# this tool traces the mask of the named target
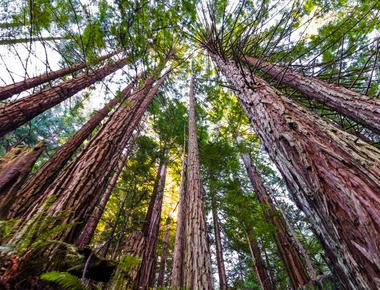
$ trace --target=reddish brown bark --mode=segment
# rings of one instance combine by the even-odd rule
[[[108,114],[113,107],[121,101],[117,97],[107,104],[87,121],[83,127],[78,131],[60,148],[52,156],[37,173],[30,178],[20,190],[20,199],[14,204],[12,206],[10,210],[9,217],[22,217],[31,207],[35,205],[37,200],[40,200],[41,195],[54,180],[77,150],[94,130]],[[124,90],[123,94],[126,95],[132,90],[133,83]]]
[[[125,255],[132,256],[137,258],[142,259],[144,250],[144,241],[145,243],[143,232],[139,232],[135,231],[128,235],[127,240],[124,247],[125,251]],[[133,265],[128,273],[127,289],[132,289],[132,284],[136,281],[138,273],[139,268],[141,263],[137,263],[136,265]]]
[[[141,289],[148,289],[153,286],[154,276],[157,257],[156,254],[156,250],[159,234],[161,218],[161,214],[163,199],[165,185],[167,165],[166,155],[164,156],[160,163],[157,173],[157,175],[153,193],[146,217],[143,229],[144,239],[145,241],[143,258],[139,272],[138,287]]]
[[[266,271],[266,266],[263,260],[261,255],[261,251],[253,231],[252,228],[248,227],[247,230],[247,240],[250,251],[252,258],[253,264],[255,268],[257,279],[260,285],[260,289],[265,290],[275,290],[276,288],[267,270]]]
[[[282,210],[281,208],[277,207],[276,208],[280,214],[281,212],[281,217],[283,221],[288,232],[287,232],[292,242],[292,243],[296,248],[298,252],[303,258],[308,274],[312,281],[316,281],[317,279],[317,273],[314,267],[310,257],[307,253],[305,249],[300,241],[297,237],[285,214]]]
[[[380,152],[374,147],[339,129],[291,101],[258,77],[250,75],[246,70],[243,74],[236,64],[221,59],[213,54],[214,59],[227,78],[239,91],[239,100],[249,116],[252,125],[273,160],[283,176],[298,206],[305,212],[312,224],[313,228],[325,250],[341,283],[348,289],[377,289],[380,285],[380,200],[379,196],[380,172]]]
[[[216,196],[212,195],[212,213],[214,229],[215,239],[216,252],[217,264],[219,280],[220,290],[226,290],[227,288],[227,280],[225,267],[224,262],[223,253],[223,249],[221,237],[219,220],[217,212],[217,207],[215,197]]]
[[[171,285],[174,289],[178,289],[183,288],[184,282],[184,253],[185,249],[186,221],[186,164],[185,151],[182,156],[182,163],[180,183],[180,187],[178,207],[176,232],[174,249],[173,254],[173,264],[171,281]]]
[[[273,224],[275,228],[274,236],[280,256],[284,263],[291,283],[294,289],[300,288],[308,283],[310,279],[309,278],[305,267],[302,260],[297,251],[288,233],[286,225],[283,221],[277,214],[272,200],[267,192],[259,175],[248,154],[242,153],[241,155],[249,177],[257,197],[262,204],[265,205],[266,209],[265,215],[269,222]]]
[[[47,82],[54,80],[82,69],[88,67],[90,63],[84,62],[76,64],[60,69],[56,71],[52,71],[38,76],[26,79],[22,81],[12,84],[0,87],[0,100],[4,100],[14,95]],[[110,58],[118,53],[118,51],[113,52],[101,57],[96,60],[96,64]]]
[[[36,116],[67,99],[83,89],[93,84],[126,65],[126,57],[110,64],[107,64],[100,68],[92,72],[84,73],[77,77],[60,83],[54,87],[45,89],[39,92],[26,97],[4,106],[0,108],[0,137],[22,125]]]
[[[248,64],[260,69],[268,74],[275,79],[291,87],[310,98],[318,101],[328,106],[334,110],[342,114],[378,134],[380,134],[380,101],[374,97],[370,97],[336,85],[325,82],[314,77],[310,77],[304,76],[300,73],[290,68],[266,62],[252,57],[246,56],[244,58]]]
[[[168,258],[169,245],[170,229],[171,224],[170,222],[170,218],[168,218],[166,222],[166,228],[164,237],[163,241],[161,258],[160,259],[160,264],[159,273],[157,281],[157,286],[164,286],[165,275],[167,258]]]
[[[185,289],[212,289],[211,272],[211,259],[209,246],[207,232],[202,194],[202,188],[200,176],[200,170],[198,146],[196,127],[195,107],[194,88],[194,77],[192,77],[190,82],[189,99],[189,123],[188,146],[187,190],[187,194],[186,209],[187,213],[186,236],[185,267]]]
[[[128,146],[127,152],[124,153],[119,160],[114,173],[106,188],[106,189],[100,200],[85,226],[84,229],[75,243],[77,246],[81,248],[88,245],[90,242],[103,213],[114,188],[128,158],[134,144],[134,139],[137,137],[134,134],[134,138]]]
[[[74,242],[78,237],[83,228],[83,223],[92,212],[96,204],[99,193],[104,188],[109,176],[119,157],[123,149],[131,136],[133,131],[151,102],[163,80],[161,78],[154,87],[149,91],[152,85],[153,80],[149,78],[145,83],[144,87],[129,98],[128,103],[119,107],[108,121],[91,140],[87,146],[77,158],[69,165],[46,191],[45,197],[56,196],[57,200],[49,210],[49,215],[53,216],[62,211],[70,210],[72,214],[66,218],[65,223],[80,222],[63,236],[59,238],[69,242]],[[29,216],[33,215],[39,208],[34,207],[30,212]]]
[[[7,214],[12,204],[21,197],[18,191],[27,178],[34,164],[43,151],[45,147],[43,143],[42,143],[33,148],[21,147],[17,147],[8,152],[4,157],[0,158],[0,218],[7,218]]]

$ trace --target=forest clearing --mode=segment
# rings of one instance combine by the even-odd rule
[[[55,289],[74,290],[171,289],[346,290],[380,290],[380,0],[156,0],[0,0],[0,290]]]

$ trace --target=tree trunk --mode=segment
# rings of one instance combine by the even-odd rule
[[[212,213],[214,229],[215,238],[216,254],[218,271],[219,279],[220,290],[226,290],[227,288],[227,283],[226,272],[224,263],[223,252],[222,242],[221,238],[220,227],[217,211],[217,207],[215,197],[212,193]]]
[[[166,222],[166,228],[164,238],[163,240],[162,251],[160,262],[159,275],[158,274],[157,286],[160,287],[164,286],[165,275],[167,258],[168,258],[169,245],[170,229],[171,224],[170,222],[170,218],[168,218]]]
[[[277,282],[276,277],[276,276],[273,270],[273,266],[272,266],[268,256],[267,250],[265,248],[261,250],[263,251],[265,258],[265,263],[268,275],[269,275],[272,285],[274,285],[275,286]]]
[[[7,213],[12,204],[19,198],[18,190],[23,184],[31,171],[34,164],[46,146],[42,143],[33,148],[21,147],[23,148],[18,147],[14,148],[3,157],[0,160],[0,218],[3,219],[7,217]]]
[[[127,151],[123,154],[119,160],[114,173],[111,179],[106,188],[104,193],[91,216],[90,217],[84,229],[75,243],[78,247],[82,248],[88,245],[92,238],[100,219],[103,214],[109,199],[111,195],[119,177],[123,169],[131,151],[133,146],[136,135],[134,135],[133,138],[128,146]]]
[[[80,207],[76,209],[77,221],[82,221],[87,220],[90,215],[93,211],[95,207],[98,194],[106,185],[108,178],[118,159],[122,151],[125,147],[131,136],[134,130],[138,125],[144,113],[156,94],[164,79],[162,78],[157,83],[148,93],[148,91],[153,81],[150,79],[147,80],[143,90],[133,96],[129,100],[130,104],[122,105],[121,114],[116,114],[115,118],[120,117],[114,123],[104,127],[98,137],[93,138],[88,147],[89,159],[87,159],[87,152],[82,154],[80,161],[84,159],[84,164],[77,163],[80,165],[73,169],[82,172],[82,168],[89,160],[102,160],[101,164],[91,167],[98,177],[96,180],[93,176],[85,176],[91,180],[87,184],[83,184],[83,178],[79,182],[81,189],[75,192],[80,193],[84,190],[77,198],[82,198],[82,204],[76,203],[71,205],[77,204]],[[73,242],[77,239],[83,229],[83,223],[72,229],[68,241]],[[61,208],[59,199],[56,204],[58,209]],[[91,148],[93,146],[100,149],[99,154],[95,149]],[[100,159],[101,154],[108,157]],[[71,202],[75,201],[67,195]],[[91,190],[86,189],[92,184]],[[102,166],[106,170],[100,170]],[[62,196],[63,201],[67,199]],[[92,193],[92,199],[89,193]],[[62,182],[64,178],[62,174]],[[82,197],[86,193],[85,198]]]
[[[198,147],[196,128],[195,106],[194,89],[194,77],[192,77],[190,82],[189,101],[189,136],[188,146],[187,195],[186,209],[187,211],[186,238],[185,265],[185,289],[212,289],[211,272],[211,259],[209,247],[202,194],[202,188],[200,176],[200,169]]]
[[[126,255],[142,259],[144,251],[144,242],[145,242],[143,233],[138,231],[136,231],[128,235],[127,240],[125,246],[125,255]],[[130,268],[133,268],[129,270],[128,275],[127,289],[132,289],[133,282],[137,280],[138,271],[141,263],[137,263]]]
[[[341,282],[348,289],[377,289],[380,285],[380,201],[379,197],[380,171],[380,152],[374,147],[339,129],[291,101],[258,77],[250,75],[246,70],[243,74],[235,63],[225,61],[213,54],[214,59],[227,78],[239,91],[239,98],[249,117],[253,127],[283,176],[297,204],[307,215]]]
[[[294,245],[299,253],[303,258],[305,262],[305,265],[307,269],[309,275],[313,281],[317,281],[317,273],[314,267],[310,257],[307,253],[305,249],[300,241],[297,237],[285,214],[281,208],[277,207],[276,209],[281,213],[282,219],[288,231],[288,235],[289,235],[293,245]]]
[[[248,227],[246,233],[247,231],[247,240],[251,255],[253,263],[253,264],[255,268],[257,279],[260,285],[260,289],[265,290],[274,290],[277,288],[276,287],[273,283],[268,271],[266,270],[266,266],[263,260],[261,255],[261,251],[253,231],[252,228]]]
[[[173,289],[179,289],[183,288],[184,282],[184,254],[185,248],[186,226],[186,167],[185,148],[182,157],[182,163],[180,183],[179,200],[178,204],[177,221],[175,241],[174,249],[173,254],[173,264],[171,281],[171,285]]]
[[[9,215],[10,218],[21,217],[32,207],[33,207],[47,188],[54,180],[77,150],[94,130],[108,114],[113,107],[121,101],[117,98],[115,98],[106,105],[88,120],[82,128],[78,131],[60,148],[52,156],[37,173],[30,178],[20,190],[20,197],[11,207]],[[128,95],[132,89],[133,83],[124,90],[124,95]]]
[[[144,87],[129,98],[128,104],[120,106],[109,119],[108,121],[91,140],[82,152],[60,175],[51,186],[43,193],[43,197],[56,196],[57,200],[49,210],[49,215],[54,216],[60,212],[69,210],[72,214],[67,217],[62,223],[66,223],[79,222],[71,230],[63,234],[58,238],[67,242],[73,242],[77,239],[83,228],[83,223],[90,215],[93,211],[100,191],[104,188],[109,176],[117,161],[122,151],[125,147],[134,130],[148,106],[151,102],[163,80],[163,78],[158,81],[154,88],[149,91],[153,83],[153,79],[149,78],[145,83]],[[32,208],[29,217],[38,211],[38,202],[37,207]]]
[[[83,89],[102,79],[126,65],[126,57],[119,60],[111,64],[107,64],[100,68],[92,72],[84,73],[77,77],[60,83],[52,88],[48,88],[4,106],[0,108],[0,137],[22,125],[36,116],[67,99]]]
[[[283,261],[291,283],[294,289],[298,289],[307,284],[310,280],[307,271],[299,254],[288,232],[289,230],[283,220],[278,215],[271,198],[267,192],[255,166],[254,166],[248,153],[242,153],[241,156],[245,166],[253,188],[259,201],[266,207],[265,215],[268,221],[274,225],[275,229],[274,237],[280,256]]]
[[[12,84],[0,87],[0,100],[4,100],[14,95],[22,92],[28,89],[33,88],[44,83],[49,82],[82,69],[88,67],[90,64],[86,62],[83,62],[76,64],[60,69],[56,71],[52,71],[38,76],[29,78],[19,82]],[[101,57],[96,60],[96,63],[99,63],[105,60],[110,58],[118,53],[119,51],[114,52],[110,53]]]
[[[300,73],[290,68],[268,63],[267,62],[251,57],[248,56],[244,57],[248,64],[260,69],[268,74],[275,79],[289,86],[310,98],[318,101],[326,105],[341,114],[370,129],[377,134],[380,134],[380,101],[373,97],[369,97],[342,87],[320,80],[314,77],[310,77],[304,76]]]
[[[157,173],[157,175],[153,193],[146,217],[143,229],[144,237],[145,241],[143,258],[139,274],[138,285],[139,289],[148,289],[153,286],[156,262],[156,250],[159,233],[162,207],[165,184],[167,166],[166,153],[160,163]]]

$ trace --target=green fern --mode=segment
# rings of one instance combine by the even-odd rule
[[[57,284],[64,289],[71,290],[87,290],[86,286],[85,286],[79,278],[67,272],[63,272],[51,271],[53,272],[48,272],[41,275],[41,279],[52,282]]]

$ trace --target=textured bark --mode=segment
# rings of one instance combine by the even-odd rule
[[[285,214],[282,210],[281,208],[277,207],[277,210],[281,213],[283,222],[285,223],[285,227],[287,228],[288,232],[287,232],[290,237],[292,241],[292,243],[296,248],[299,254],[302,256],[305,263],[306,268],[310,278],[314,281],[318,280],[317,279],[317,274],[316,270],[315,270],[310,257],[307,253],[305,249],[300,241],[297,237]]]
[[[212,194],[212,213],[214,229],[215,239],[216,252],[217,264],[219,279],[220,290],[226,290],[227,288],[227,280],[225,267],[224,262],[223,253],[223,249],[221,237],[219,220],[217,212],[217,207],[214,194],[213,196]]]
[[[163,78],[159,80],[155,86],[149,91],[154,81],[149,78],[145,83],[144,87],[130,97],[127,104],[120,106],[109,119],[108,121],[91,140],[87,146],[82,152],[60,175],[55,181],[46,191],[46,197],[55,196],[57,199],[53,206],[49,209],[49,215],[53,216],[62,211],[70,210],[72,214],[67,217],[64,223],[80,222],[69,231],[58,238],[67,242],[73,242],[76,240],[83,229],[84,223],[93,211],[97,201],[99,194],[107,182],[110,174],[139,121],[151,102],[163,80]],[[29,216],[33,215],[39,209],[35,207],[30,212]]]
[[[157,281],[157,286],[164,286],[165,275],[167,258],[168,258],[169,245],[170,229],[171,224],[169,218],[166,222],[166,228],[164,237],[163,241],[161,258],[160,259],[160,264],[159,273]]]
[[[269,271],[266,270],[266,266],[263,260],[261,255],[261,251],[253,231],[251,227],[247,228],[247,240],[250,251],[252,258],[253,264],[255,268],[257,278],[259,283],[262,290],[275,290],[276,286],[274,285],[270,276]]]
[[[153,286],[156,262],[157,260],[156,251],[159,233],[161,218],[161,214],[163,199],[165,184],[167,165],[166,156],[164,156],[157,171],[157,175],[153,193],[144,224],[143,231],[145,241],[143,258],[139,274],[139,280],[138,285],[139,289],[148,289]]]
[[[294,289],[298,289],[307,284],[310,280],[308,276],[306,268],[289,234],[288,235],[289,230],[283,220],[278,215],[272,200],[265,188],[256,168],[253,164],[249,155],[243,152],[241,155],[249,177],[258,199],[266,208],[265,215],[267,220],[272,223],[275,229],[274,236],[280,256],[283,261],[291,283]]]
[[[173,254],[173,266],[172,271],[171,284],[172,288],[177,289],[183,288],[184,282],[184,255],[185,247],[186,225],[186,164],[185,151],[182,156],[182,163],[180,183],[179,200],[178,204],[177,221],[175,241],[174,249]]]
[[[370,129],[375,133],[380,134],[380,101],[374,97],[370,97],[336,85],[325,82],[314,77],[310,77],[304,76],[300,73],[290,68],[279,65],[269,63],[252,57],[246,56],[244,58],[248,64],[260,69],[268,74],[275,79],[293,88],[308,97],[324,104],[336,111],[362,125]]]
[[[202,188],[200,176],[200,170],[198,146],[196,131],[195,102],[194,93],[194,78],[192,77],[190,82],[189,101],[189,117],[188,152],[187,185],[187,198],[186,207],[187,213],[186,236],[185,267],[185,289],[212,289],[211,272],[211,259],[209,247],[202,194]]]
[[[90,217],[84,229],[75,243],[78,247],[83,248],[89,244],[93,236],[97,226],[105,209],[113,190],[129,156],[131,150],[134,144],[134,139],[137,137],[134,134],[133,139],[128,146],[127,152],[121,156],[116,167],[115,171],[106,188],[101,198],[94,211]]]
[[[108,114],[113,107],[121,101],[116,98],[112,100],[94,115],[60,148],[52,156],[37,173],[28,180],[20,190],[21,198],[10,209],[9,217],[21,217],[32,207],[36,204],[37,200],[41,200],[41,195],[54,180],[77,150],[94,130]],[[132,82],[124,91],[124,95],[128,95],[132,88],[133,84]]]
[[[6,99],[14,95],[47,82],[49,82],[82,69],[87,67],[90,65],[86,62],[83,62],[76,64],[54,71],[49,72],[35,77],[25,79],[25,80],[8,85],[0,87],[0,100]],[[116,51],[103,56],[97,59],[96,64],[110,58],[118,53],[118,51]]]
[[[0,137],[22,125],[36,116],[67,99],[83,89],[102,79],[126,65],[126,57],[110,64],[107,64],[100,68],[92,72],[84,73],[77,77],[60,83],[52,88],[48,88],[4,106],[0,108]]]
[[[43,143],[42,143],[33,148],[21,147],[17,147],[8,152],[4,157],[0,158],[0,218],[6,218],[10,207],[13,203],[22,198],[21,194],[17,192],[28,176],[34,164],[43,151],[45,147]]]
[[[305,212],[312,224],[314,229],[330,260],[336,274],[346,289],[377,289],[380,285],[380,200],[379,196],[380,172],[380,153],[378,149],[335,127],[287,98],[259,78],[251,75],[246,71],[242,73],[236,64],[221,59],[213,54],[214,59],[227,78],[239,91],[239,99],[249,118],[253,127],[284,178],[298,206]]]
[[[136,257],[142,259],[144,250],[144,242],[145,242],[143,233],[141,232],[132,232],[132,233],[128,235],[127,240],[125,246],[125,255]],[[137,264],[133,266],[128,273],[128,276],[127,289],[131,289],[134,281],[136,281],[138,273],[138,271],[140,267],[140,263]]]

